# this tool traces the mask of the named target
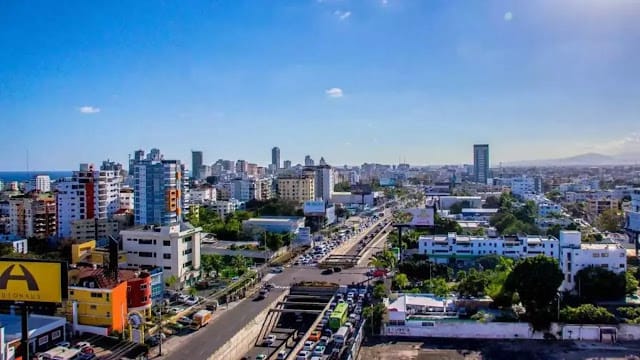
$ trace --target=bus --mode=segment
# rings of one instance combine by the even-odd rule
[[[332,313],[329,319],[329,327],[334,331],[338,330],[348,319],[348,303],[339,303],[335,308]]]

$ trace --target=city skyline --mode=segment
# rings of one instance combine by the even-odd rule
[[[189,162],[191,148],[203,151],[207,159],[248,159],[264,166],[271,162],[269,148],[280,146],[282,159],[301,164],[306,154],[334,165],[370,163],[451,164],[473,163],[470,147],[475,143],[490,143],[492,163],[566,157],[590,152],[609,154],[640,152],[639,97],[640,26],[640,3],[632,1],[604,2],[592,1],[482,2],[430,2],[399,0],[361,2],[309,0],[274,3],[238,2],[195,2],[189,8],[174,4],[138,3],[125,9],[109,4],[97,10],[94,5],[77,2],[43,4],[36,8],[20,3],[2,4],[4,30],[0,35],[0,44],[5,50],[0,57],[0,122],[9,139],[0,143],[0,170],[18,171],[29,170],[72,170],[80,163],[111,159],[125,164],[132,149],[160,147],[168,158]]]

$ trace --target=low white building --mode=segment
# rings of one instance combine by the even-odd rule
[[[538,194],[542,192],[541,187],[542,183],[540,178],[529,177],[511,178],[511,193],[516,196],[522,197],[528,194]]]
[[[576,286],[576,274],[581,270],[590,266],[602,267],[615,273],[621,273],[626,271],[626,250],[621,246],[615,243],[605,244],[581,243],[581,233],[578,231],[560,231],[560,241],[561,251],[560,264],[564,277],[560,289],[564,291],[569,291],[574,290]]]
[[[190,196],[191,204],[204,204],[210,202],[215,202],[217,198],[216,194],[217,195],[215,187],[211,186],[207,184],[208,185],[203,185],[197,188],[190,189]]]
[[[225,218],[229,214],[233,213],[236,211],[241,209],[244,204],[235,199],[231,199],[228,201],[214,201],[206,204],[206,207],[211,210],[216,212],[221,218]]]
[[[549,217],[553,215],[559,215],[562,213],[562,209],[561,205],[548,201],[549,202],[544,201],[546,202],[539,202],[537,205],[538,217],[543,218]]]
[[[201,228],[196,228],[187,223],[178,223],[167,226],[144,225],[130,230],[124,230],[120,232],[123,248],[127,255],[127,267],[159,267],[163,269],[163,276],[165,280],[172,275],[176,277],[179,283],[188,286],[192,285],[199,279],[200,262]]]
[[[436,263],[447,263],[453,259],[456,261],[468,261],[480,257],[490,255],[499,255],[517,259],[517,258],[541,255],[540,254],[557,258],[559,255],[559,243],[557,239],[553,237],[533,236],[532,235],[526,236],[488,237],[461,235],[454,233],[450,233],[446,235],[426,235],[420,236],[418,240],[419,246],[419,253],[427,256]]]
[[[0,244],[12,244],[15,253],[28,254],[28,244],[27,239],[11,234],[4,235],[0,234]]]

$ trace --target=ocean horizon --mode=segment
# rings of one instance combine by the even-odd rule
[[[52,181],[62,178],[72,176],[73,171],[0,171],[0,181],[7,183],[13,181],[22,182],[27,181],[31,179],[37,175],[48,175]]]

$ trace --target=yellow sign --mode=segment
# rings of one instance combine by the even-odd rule
[[[0,259],[0,301],[41,302],[47,302],[60,303],[62,299],[67,297],[67,293],[66,268],[63,272],[64,263],[60,262],[52,262],[32,260],[12,259]]]

